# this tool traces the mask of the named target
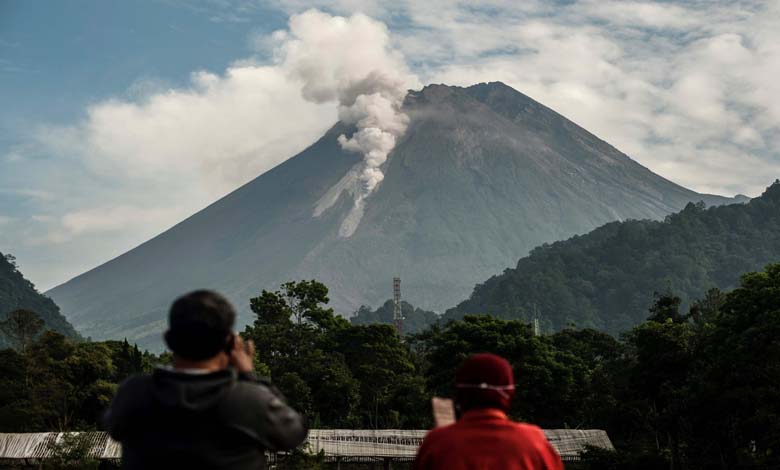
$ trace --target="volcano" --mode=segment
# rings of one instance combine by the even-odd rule
[[[94,339],[125,338],[152,349],[160,349],[168,306],[176,296],[196,288],[211,288],[223,292],[239,307],[241,323],[250,322],[249,298],[289,280],[318,279],[330,288],[332,306],[346,316],[362,305],[379,305],[392,295],[392,277],[403,278],[404,299],[419,307],[440,311],[467,297],[477,283],[510,266],[536,246],[587,232],[610,221],[630,219],[660,219],[692,202],[704,201],[708,205],[735,203],[734,199],[696,193],[662,178],[561,115],[500,82],[462,88],[435,84],[407,94],[403,107],[411,122],[384,166],[385,180],[365,201],[358,219],[345,231],[345,221],[354,211],[354,199],[349,193],[350,176],[363,156],[342,150],[337,137],[355,130],[339,122],[307,149],[140,246],[47,292],[81,333]]]

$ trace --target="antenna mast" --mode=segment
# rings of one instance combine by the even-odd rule
[[[539,315],[537,307],[535,303],[533,305],[533,330],[534,336],[540,336],[540,328]]]
[[[403,322],[404,318],[402,314],[401,303],[401,281],[400,277],[396,277],[393,279],[394,309],[394,313],[393,318],[397,332],[400,337],[403,337]]]

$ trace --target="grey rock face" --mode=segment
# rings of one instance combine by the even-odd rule
[[[159,350],[168,306],[176,296],[195,288],[210,287],[228,294],[240,310],[242,323],[251,321],[248,299],[287,280],[315,278],[329,285],[332,303],[339,313],[349,314],[362,304],[377,306],[391,295],[393,275],[403,277],[404,299],[421,308],[441,311],[467,297],[476,284],[510,266],[536,246],[586,232],[609,221],[637,218],[658,219],[701,199],[709,205],[728,203],[731,199],[695,193],[658,176],[572,122],[502,83],[490,83],[464,88],[435,85],[408,94],[404,107],[412,121],[384,168],[385,180],[366,202],[363,218],[351,237],[339,237],[339,228],[354,202],[345,191],[331,207],[314,216],[318,203],[363,157],[340,150],[336,138],[351,131],[339,123],[308,149],[144,244],[48,292],[79,331],[96,339],[124,337]]]

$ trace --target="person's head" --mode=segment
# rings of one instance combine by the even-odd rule
[[[169,327],[164,336],[166,343],[176,358],[195,362],[211,359],[226,351],[233,339],[232,331],[236,315],[232,305],[220,294],[206,290],[198,290],[185,295],[179,298],[172,304],[169,314]]]
[[[484,353],[473,355],[466,359],[459,367],[456,372],[455,385],[456,391],[455,402],[461,411],[467,411],[472,409],[495,408],[508,412],[515,389],[512,367],[506,359],[493,354]]]

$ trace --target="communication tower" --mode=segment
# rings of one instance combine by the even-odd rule
[[[540,336],[541,332],[540,330],[539,313],[536,305],[534,302],[533,307],[533,332],[534,336]]]
[[[395,277],[393,280],[393,289],[394,309],[394,313],[393,318],[397,332],[400,337],[403,337],[403,322],[404,318],[402,314],[401,303],[401,281],[400,277]]]

